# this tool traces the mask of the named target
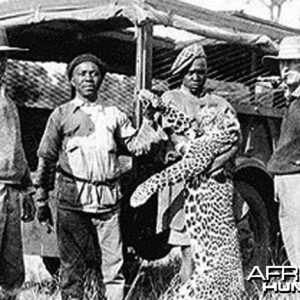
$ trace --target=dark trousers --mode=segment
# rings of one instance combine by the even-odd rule
[[[20,192],[12,186],[0,183],[0,188],[0,299],[14,299],[15,295],[17,295],[20,290],[25,278],[23,255],[22,236],[21,231]]]
[[[83,299],[84,287],[84,276],[87,270],[89,262],[93,261],[96,269],[98,268],[100,280],[102,276],[107,300],[119,300],[123,299],[124,284],[125,282],[122,272],[123,261],[122,246],[119,221],[119,213],[105,214],[91,214],[61,209],[59,207],[57,217],[57,224],[58,246],[61,263],[61,283],[62,299]]]

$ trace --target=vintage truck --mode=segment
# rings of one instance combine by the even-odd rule
[[[179,80],[170,76],[170,67],[176,56],[185,45],[194,42],[202,42],[209,61],[208,88],[229,100],[237,111],[242,128],[243,142],[238,155],[235,173],[236,193],[235,207],[246,274],[255,265],[265,266],[271,259],[278,259],[276,255],[280,241],[277,213],[278,205],[274,201],[273,179],[266,169],[266,164],[275,148],[279,133],[284,104],[281,88],[270,86],[277,78],[261,64],[261,57],[267,53],[277,53],[276,45],[283,36],[300,34],[300,30],[284,26],[237,12],[216,12],[171,0],[104,1],[86,0],[61,1],[53,0],[14,0],[8,6],[6,1],[0,2],[0,25],[7,27],[9,41],[12,45],[28,48],[28,52],[16,55],[10,60],[6,80],[8,92],[18,105],[20,113],[24,146],[33,174],[37,163],[36,150],[50,112],[58,105],[69,100],[70,88],[64,73],[66,64],[76,55],[83,52],[91,52],[102,58],[110,67],[101,93],[105,100],[115,104],[132,116],[138,127],[141,119],[139,105],[134,100],[137,91],[142,88],[155,88],[161,91],[178,86]],[[133,248],[140,257],[148,260],[161,258],[169,252],[170,248],[166,243],[168,232],[155,233],[156,199],[139,210],[132,210],[124,199],[124,233],[126,245]],[[125,194],[128,198],[137,181],[139,172],[149,169],[148,161],[134,160],[132,168],[125,164]]]

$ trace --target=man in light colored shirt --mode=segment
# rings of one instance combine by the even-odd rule
[[[2,80],[6,69],[8,55],[15,51],[23,51],[23,49],[8,46],[5,29],[0,27],[0,299],[10,300],[17,299],[19,292],[24,281],[24,272],[23,252],[21,228],[21,219],[25,222],[29,222],[34,219],[35,209],[32,197],[34,190],[30,176],[30,172],[27,163],[21,140],[20,124],[17,109],[14,103],[6,94]],[[21,213],[20,200],[22,200],[23,215],[21,218]]]
[[[59,175],[57,185],[58,214],[57,218],[58,248],[61,261],[61,278],[62,300],[71,299],[83,299],[83,291],[84,275],[91,252],[90,248],[92,244],[101,265],[105,294],[108,300],[123,300],[124,284],[124,278],[121,270],[123,265],[122,244],[119,219],[121,194],[119,180],[121,173],[120,163],[117,154],[119,145],[123,144],[131,154],[138,155],[148,152],[152,143],[157,142],[163,137],[161,131],[155,131],[145,118],[138,132],[132,125],[127,116],[116,107],[106,105],[98,94],[99,89],[104,78],[106,70],[104,63],[92,54],[84,54],[77,57],[68,65],[67,73],[75,95],[74,99],[56,108],[49,118],[38,152],[39,160],[38,173],[36,182],[37,188],[38,217],[40,222],[53,222],[48,202],[48,192],[54,188],[55,169],[58,164]]]
[[[162,100],[172,106],[183,112],[192,119],[195,119],[197,115],[208,103],[213,104],[223,113],[227,110],[233,110],[228,102],[224,99],[206,91],[205,86],[207,75],[207,57],[201,44],[195,43],[184,48],[177,57],[171,68],[172,74],[182,78],[182,83],[180,87],[166,92],[162,95]],[[185,198],[185,187],[184,183],[179,183],[173,186],[168,186],[159,192],[159,198],[163,201],[159,201],[158,214],[157,231],[164,230],[170,228],[170,234],[168,243],[173,246],[177,246],[181,248],[182,263],[180,272],[181,282],[184,283],[189,279],[194,270],[189,234],[186,229],[184,209],[183,209]],[[239,145],[234,145],[229,151],[215,158],[210,170],[211,175],[222,174],[224,165],[235,156]],[[180,149],[186,144],[188,137],[185,135],[178,135],[169,131],[171,134],[170,138],[174,145],[176,151],[179,153],[184,149]],[[169,125],[163,117],[162,122],[162,127],[166,130]]]

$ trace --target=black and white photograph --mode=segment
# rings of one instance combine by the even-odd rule
[[[300,300],[300,0],[0,0],[0,300]]]

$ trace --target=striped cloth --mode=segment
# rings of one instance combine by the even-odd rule
[[[200,58],[201,57],[206,58],[206,55],[203,48],[199,43],[195,43],[195,44],[190,45],[183,49],[177,57],[173,64],[171,68],[172,74],[174,75],[179,73],[189,66],[196,58]]]

